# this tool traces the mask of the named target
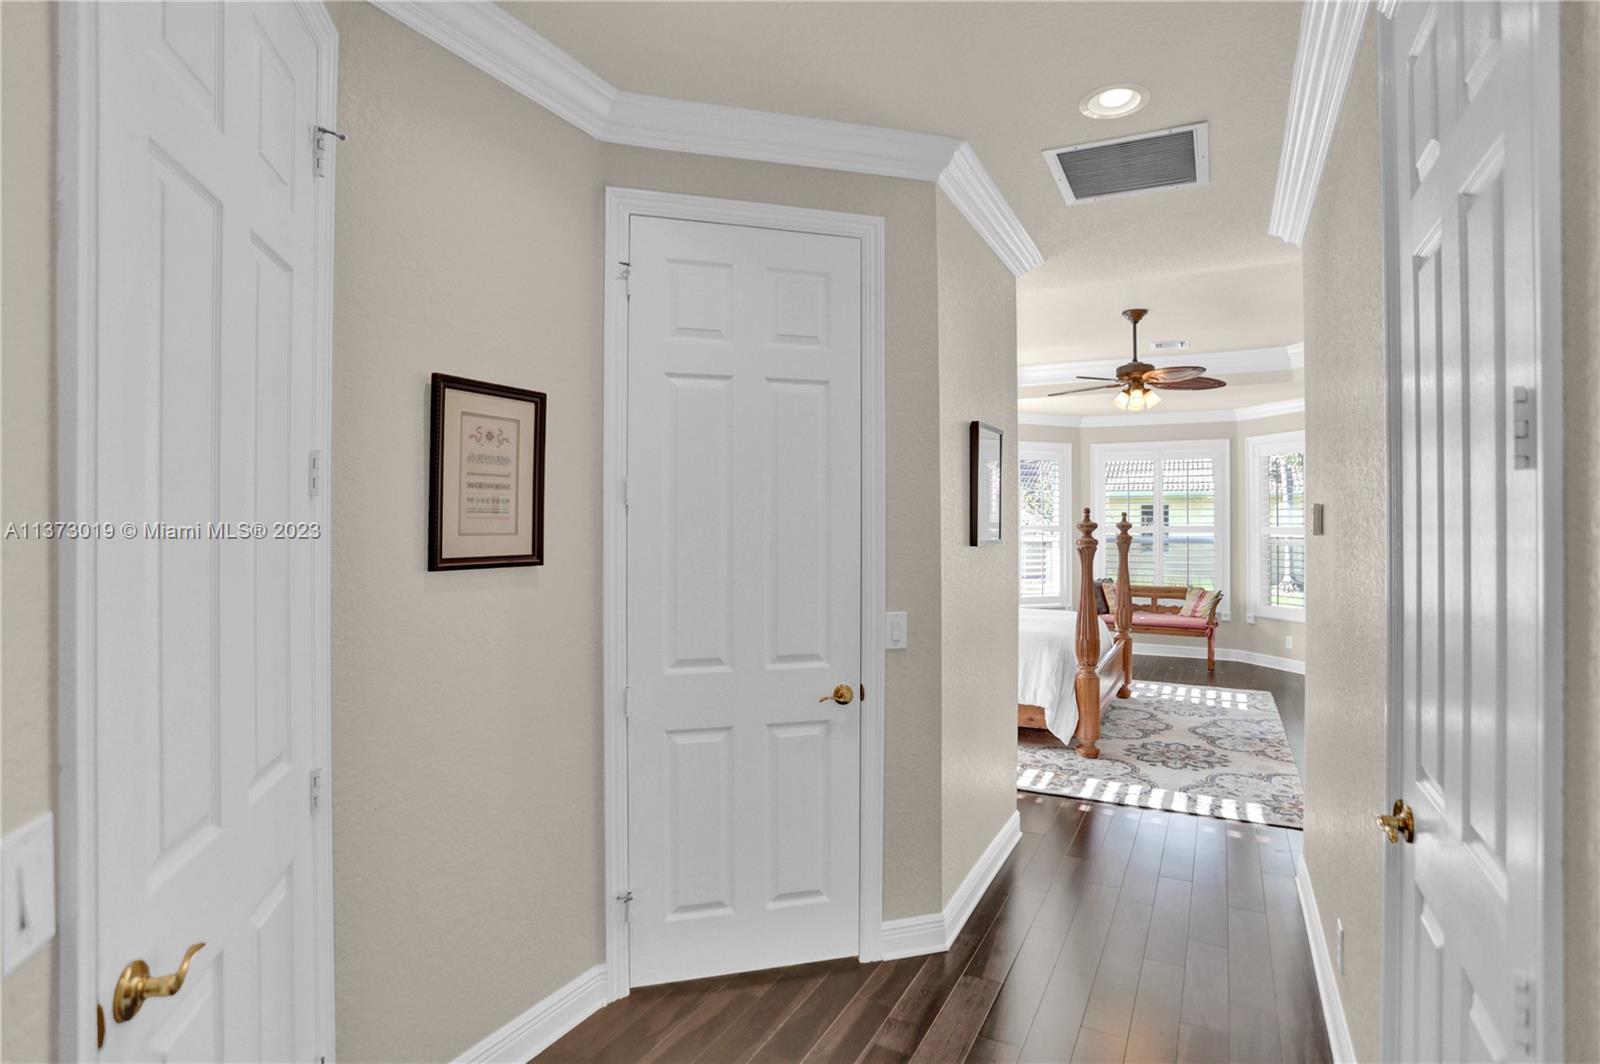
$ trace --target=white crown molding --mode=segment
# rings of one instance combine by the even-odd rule
[[[509,1062],[530,1060],[607,1003],[605,965],[596,965],[555,991],[460,1055],[457,1062]]]
[[[1011,272],[1019,277],[1043,263],[1042,255],[995,185],[970,145],[963,142],[956,149],[937,179],[938,186],[988,243]]]
[[[1292,399],[1230,409],[1183,412],[1175,411],[1156,413],[1123,413],[1103,415],[1059,415],[1022,412],[1018,414],[1018,425],[1028,425],[1067,428],[1137,428],[1154,425],[1231,424],[1305,412],[1305,399]]]
[[[1353,69],[1369,4],[1368,0],[1308,0],[1304,5],[1275,193],[1268,233],[1297,246],[1303,242],[1315,197]]]
[[[1290,345],[1205,353],[1185,352],[1159,356],[1165,358],[1180,358],[1205,365],[1208,375],[1290,371],[1304,366],[1304,343],[1298,342]],[[1073,383],[1077,375],[1113,376],[1117,367],[1127,360],[1123,359],[1026,365],[1018,367],[1018,387],[1023,388]]]
[[[1042,255],[968,144],[959,138],[710,104],[621,91],[521,21],[487,0],[464,2],[424,2],[420,0],[373,0],[374,6],[598,140],[621,145],[935,182],[1016,277],[1041,264]]]

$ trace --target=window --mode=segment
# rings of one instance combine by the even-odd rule
[[[1248,554],[1251,568],[1249,613],[1253,616],[1305,621],[1306,508],[1305,439],[1304,431],[1249,438],[1248,444],[1250,473],[1250,540]]]
[[[1066,603],[1070,595],[1070,580],[1067,566],[1070,537],[1062,527],[1070,499],[1070,445],[1062,443],[1024,443],[1019,445],[1020,602],[1027,605],[1059,606]]]
[[[1097,571],[1103,575],[1115,572],[1117,522],[1124,511],[1133,523],[1129,556],[1130,579],[1132,584],[1181,585],[1228,591],[1228,513],[1229,444],[1228,440],[1161,443],[1093,445],[1091,453],[1093,492],[1103,546],[1096,556]],[[1229,602],[1225,596],[1220,615],[1227,617]]]

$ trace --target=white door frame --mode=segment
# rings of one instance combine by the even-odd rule
[[[882,914],[886,555],[885,467],[885,305],[884,220],[880,217],[642,190],[607,187],[604,264],[603,531],[603,676],[606,962],[608,1001],[624,997],[630,990],[628,923],[622,897],[628,892],[628,750],[623,698],[626,675],[626,507],[628,304],[626,287],[630,220],[634,215],[778,229],[859,239],[861,245],[862,369],[861,459],[862,463],[862,683],[866,692],[860,704],[861,737],[859,956],[862,961],[880,960]]]
[[[1542,918],[1541,969],[1537,974],[1535,1008],[1541,1056],[1552,1061],[1564,1058],[1563,839],[1564,627],[1562,339],[1559,7],[1532,3],[1533,97],[1526,109],[1532,126],[1536,160],[1535,191],[1536,290],[1539,306],[1535,434],[1540,505],[1536,517],[1539,525],[1542,665],[1535,697],[1540,708],[1539,765],[1522,767],[1540,778],[1539,838]],[[1398,248],[1395,166],[1402,164],[1394,138],[1397,122],[1390,64],[1393,45],[1387,21],[1379,23],[1379,147],[1382,194],[1384,323],[1386,358],[1389,536],[1387,544],[1389,605],[1387,619],[1386,798],[1403,795],[1403,585],[1398,569],[1403,554],[1400,390],[1399,362],[1402,354],[1399,256],[1411,250]],[[1403,889],[1400,847],[1386,847],[1384,866],[1379,1044],[1381,1060],[1399,1060]],[[1378,5],[1385,16],[1392,13],[1398,0]]]
[[[57,377],[58,520],[95,521],[97,418],[98,133],[99,47],[95,3],[57,6],[58,101]],[[95,552],[69,539],[58,541],[58,722],[60,771],[57,804],[58,904],[58,1057],[68,1060],[96,1060],[96,1005],[112,988],[97,986],[97,914]],[[324,533],[315,547],[315,721],[317,766],[322,770],[322,812],[315,819],[313,882],[318,1054],[334,1059],[334,961],[331,805],[331,433],[333,254],[335,172],[332,152],[316,181],[314,307],[316,336],[317,446],[323,457],[323,486],[313,508]],[[321,0],[295,0],[295,6],[318,49],[317,123],[336,129],[338,34]],[[314,131],[304,130],[308,154]]]

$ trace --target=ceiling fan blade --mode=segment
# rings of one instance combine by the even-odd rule
[[[1144,379],[1149,383],[1181,381],[1200,377],[1205,372],[1205,368],[1198,366],[1179,366],[1156,369],[1145,374]]]
[[[1122,383],[1117,383],[1096,385],[1051,393],[1048,393],[1046,397],[1056,397],[1108,390],[1122,388]]]
[[[1226,387],[1226,382],[1219,379],[1201,376],[1174,381],[1151,380],[1147,378],[1147,383],[1154,388],[1165,390],[1208,390]]]
[[[1102,381],[1110,382],[1119,380],[1119,378],[1112,377],[1094,376],[1078,375],[1075,379],[1079,380]]]

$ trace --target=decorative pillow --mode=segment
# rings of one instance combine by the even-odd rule
[[[1107,615],[1115,612],[1117,600],[1115,582],[1110,580],[1101,580],[1095,584],[1096,611],[1098,615]]]
[[[1198,618],[1209,618],[1220,596],[1219,592],[1191,586],[1188,591],[1184,602],[1179,611],[1178,616]]]

